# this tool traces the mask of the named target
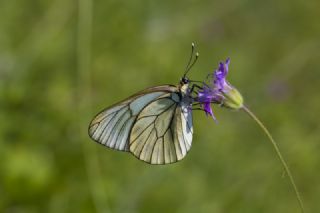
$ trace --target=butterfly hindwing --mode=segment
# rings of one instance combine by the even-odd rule
[[[188,108],[187,103],[184,103],[178,93],[171,93],[159,97],[148,104],[139,114],[136,121],[133,126],[130,134],[129,145],[130,152],[139,159],[152,164],[164,164],[173,163],[183,159],[191,147],[192,137],[192,112]]]

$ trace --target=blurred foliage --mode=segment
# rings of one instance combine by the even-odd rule
[[[320,188],[319,121],[320,49],[320,1],[278,0],[265,1],[241,0],[224,1],[168,0],[158,1],[126,0],[32,1],[15,0],[0,2],[0,211],[9,213],[50,212],[226,212],[299,212],[298,204],[288,179],[283,176],[283,169],[266,137],[252,120],[242,112],[234,112],[215,107],[218,124],[198,111],[194,113],[195,132],[192,150],[182,162],[166,166],[153,166],[140,162],[130,155],[110,150],[91,141],[87,135],[87,126],[93,115],[100,110],[146,87],[169,83],[174,84],[179,81],[189,54],[191,41],[195,41],[201,57],[189,77],[200,81],[217,66],[218,62],[230,56],[231,60],[229,81],[241,91],[247,104],[269,127],[288,162],[304,200],[307,212],[320,212]]]

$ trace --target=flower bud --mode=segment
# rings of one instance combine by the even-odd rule
[[[239,91],[236,89],[232,87],[231,89],[226,92],[223,92],[224,100],[223,98],[222,106],[232,109],[236,109],[235,110],[239,109],[243,107],[243,98]]]

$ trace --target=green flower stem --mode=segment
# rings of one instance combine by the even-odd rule
[[[272,144],[281,162],[284,168],[286,173],[288,176],[293,187],[298,201],[301,209],[301,212],[304,213],[304,208],[302,200],[300,194],[296,185],[293,177],[286,162],[283,157],[277,145],[272,136],[268,130],[260,120],[256,117],[254,113],[253,113],[245,106],[242,107],[242,108],[250,117],[254,119],[264,132],[267,136]]]
[[[101,170],[101,165],[94,146],[88,143],[87,138],[87,128],[85,124],[90,117],[91,100],[90,102],[91,92],[91,58],[92,22],[94,2],[93,0],[79,0],[76,2],[78,5],[77,11],[78,15],[77,22],[77,44],[76,48],[77,66],[77,87],[75,88],[77,105],[77,111],[75,111],[75,115],[78,120],[76,122],[78,126],[75,130],[78,137],[77,140],[81,141],[83,154],[85,165],[85,170],[87,177],[88,184],[86,183],[90,193],[94,208],[94,212],[100,213],[111,212],[108,203],[108,195],[104,188],[103,182],[104,180]]]

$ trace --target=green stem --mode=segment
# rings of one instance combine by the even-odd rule
[[[88,185],[91,195],[95,212],[102,213],[112,212],[111,211],[108,204],[108,196],[103,183],[104,178],[101,173],[101,165],[98,158],[98,154],[96,152],[95,147],[88,143],[87,128],[86,123],[89,119],[91,115],[90,111],[91,105],[90,96],[91,98],[91,54],[92,26],[93,6],[94,0],[78,0],[77,39],[76,53],[77,61],[77,80],[76,97],[78,110],[76,111],[77,123],[78,127],[76,135],[78,135],[79,139],[82,143],[82,148],[85,165],[85,171],[87,175]]]
[[[302,200],[300,194],[296,185],[293,177],[286,162],[283,157],[275,141],[272,136],[268,130],[260,120],[256,117],[254,113],[253,113],[245,106],[242,107],[242,108],[250,117],[254,119],[264,132],[267,136],[272,144],[283,166],[285,170],[285,171],[289,178],[292,185],[298,201],[301,209],[301,212],[304,213],[304,208]]]

